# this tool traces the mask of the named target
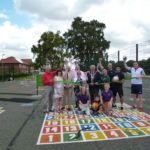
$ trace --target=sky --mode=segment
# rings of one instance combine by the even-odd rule
[[[31,52],[31,48],[33,44],[37,44],[38,39],[39,39],[41,34],[46,31],[50,31],[57,32],[58,30],[62,33],[69,29],[74,18],[78,16],[82,17],[84,21],[89,21],[95,19],[106,24],[105,34],[105,38],[111,42],[110,48],[108,51],[110,55],[116,53],[117,49],[124,53],[126,51],[125,55],[128,55],[128,50],[125,48],[135,44],[150,40],[150,4],[150,0],[86,0],[0,0],[0,58],[5,57],[14,56],[20,58],[33,58],[33,54]],[[150,50],[147,49],[148,56],[150,54]],[[132,52],[130,49],[130,56]]]

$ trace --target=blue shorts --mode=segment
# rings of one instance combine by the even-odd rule
[[[134,94],[142,94],[142,84],[131,84],[131,93]]]

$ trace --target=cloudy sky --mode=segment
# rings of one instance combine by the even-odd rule
[[[62,32],[67,31],[68,27],[69,28],[74,17],[81,16],[84,20],[89,21],[95,19],[106,24],[107,28],[105,29],[105,33],[106,39],[111,41],[111,45],[109,51],[110,53],[114,53],[116,50],[125,48],[132,44],[139,43],[145,41],[150,40],[150,4],[150,0],[86,0],[0,0],[0,59],[3,53],[5,56],[3,57],[14,56],[20,58],[33,58],[31,51],[32,45],[37,43],[37,41],[42,33],[49,30],[56,32],[58,29]]]

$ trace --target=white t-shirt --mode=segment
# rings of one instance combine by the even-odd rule
[[[55,76],[54,81],[54,99],[60,98],[64,96],[62,94],[64,85],[63,84],[63,78],[58,76]]]
[[[134,67],[130,67],[129,70],[131,71],[131,75],[132,79],[131,80],[131,84],[142,84],[142,78],[135,79],[137,78],[135,77],[142,77],[140,76],[145,75],[145,73],[143,69],[139,67],[140,68],[135,69]]]
[[[86,81],[86,76],[84,72],[83,71],[79,71],[81,72],[81,79],[84,81]],[[74,80],[75,82],[77,79],[77,71],[75,70],[73,70]]]

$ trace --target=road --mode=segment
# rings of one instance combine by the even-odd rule
[[[42,96],[36,96],[36,89],[34,81],[14,81],[8,82],[0,83],[0,105],[5,111],[0,114],[0,150],[50,150],[48,149],[55,150],[94,150],[107,150],[111,149],[124,150],[150,150],[150,137],[130,139],[117,140],[105,141],[92,142],[80,143],[62,144],[54,145],[36,145],[40,130],[43,122],[44,116],[42,112]],[[143,104],[144,108],[144,111],[150,114],[150,99],[149,101],[150,93],[150,80],[146,79],[144,82],[144,87],[143,96],[144,100]],[[131,104],[130,95],[130,84],[128,80],[124,86],[124,90],[126,103]],[[40,91],[40,95],[41,93],[43,91]]]

